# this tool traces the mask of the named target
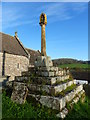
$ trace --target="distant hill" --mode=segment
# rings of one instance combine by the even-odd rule
[[[80,60],[69,58],[62,58],[58,59],[54,59],[52,60],[55,67],[56,66],[62,64],[60,65],[65,64],[80,63],[85,64],[90,64],[90,61],[86,61]]]

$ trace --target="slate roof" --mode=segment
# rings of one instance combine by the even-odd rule
[[[26,49],[30,55],[30,60],[29,61],[31,65],[34,65],[35,61],[39,55],[40,57],[41,55],[41,54],[39,50],[35,51],[37,50],[34,50],[26,48]]]
[[[0,43],[2,43],[2,45],[0,45],[0,51],[3,52],[5,51],[7,53],[17,55],[24,56],[28,57],[28,53],[20,41],[20,40],[15,37],[9,35],[4,33],[0,32]]]

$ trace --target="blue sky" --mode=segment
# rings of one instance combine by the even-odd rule
[[[14,32],[17,31],[18,32],[18,36],[21,41],[25,47],[30,48],[36,50],[40,50],[41,48],[41,28],[39,24],[39,17],[42,12],[46,13],[47,17],[46,36],[46,40],[47,54],[49,57],[50,55],[52,59],[57,58],[73,58],[77,59],[86,60],[88,59],[88,3],[78,3],[80,2],[74,3],[68,3],[64,2],[60,3],[55,2],[53,3],[50,2],[46,3],[42,3],[36,2],[38,3],[25,2],[11,3],[7,2],[9,3],[2,3],[2,32],[9,34],[13,36],[14,36]]]

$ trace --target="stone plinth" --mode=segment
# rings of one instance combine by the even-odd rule
[[[68,109],[66,107],[67,103],[74,101],[73,102],[73,103],[77,103],[80,98],[84,93],[83,86],[75,83],[77,82],[72,78],[71,79],[70,74],[68,69],[64,69],[56,67],[54,67],[51,58],[48,56],[38,56],[37,60],[35,62],[35,67],[30,67],[29,66],[28,71],[22,73],[22,76],[20,76],[16,77],[14,86],[11,98],[14,101],[20,104],[24,103],[26,98],[26,96],[33,97],[37,100],[36,101],[40,102],[41,104],[50,108],[58,110],[59,114],[57,114],[57,117],[65,118],[68,113]],[[28,94],[27,96],[27,92],[28,90]]]
[[[63,118],[66,117],[66,116],[68,112],[68,108],[66,111],[66,107],[67,103],[74,101],[73,102],[73,103],[77,103],[78,101],[84,93],[83,86],[81,85],[76,84],[76,81],[70,78],[69,71],[67,73],[67,69],[59,69],[58,67],[54,67],[53,65],[50,57],[42,56],[40,56],[35,63],[35,67],[28,68],[28,71],[23,73],[23,75],[21,76],[16,77],[16,83],[14,83],[18,85],[14,85],[14,88],[11,99],[16,102],[21,104],[25,102],[26,96],[27,95],[27,97],[33,97],[39,102],[43,105],[53,109],[55,109],[59,111],[59,114],[57,114],[57,117]],[[27,89],[28,89],[28,96],[27,93],[27,92],[24,91]],[[18,94],[20,92],[21,94],[22,95]],[[71,87],[72,85],[73,87],[73,88]],[[22,94],[21,92],[20,91],[22,91]],[[23,88],[22,86],[23,84]]]
[[[37,60],[35,62],[35,67],[46,67],[53,66],[53,63],[50,57],[48,56],[38,56]]]

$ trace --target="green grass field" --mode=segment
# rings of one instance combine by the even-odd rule
[[[68,67],[72,69],[75,68],[82,68],[83,69],[90,68],[90,63],[89,65],[87,64],[74,63],[72,64],[67,64],[59,65],[60,68],[64,68]]]
[[[55,117],[55,113],[57,113],[57,111],[54,111],[45,107],[41,107],[40,104],[35,105],[34,101],[28,102],[26,100],[26,103],[22,105],[17,104],[12,102],[9,96],[6,96],[6,92],[4,92],[2,98],[2,113],[3,119],[1,120],[14,119],[15,117],[15,120],[18,118],[20,118],[22,120],[22,119],[26,119],[29,118],[27,119],[31,120],[31,118],[40,120],[47,120],[45,119],[50,120],[50,119],[53,120],[61,120]],[[79,120],[81,120],[90,119],[90,98],[89,100],[86,96],[86,99],[84,103],[82,104],[79,100],[78,104],[75,104],[73,109],[71,112],[71,109],[69,109],[70,111],[66,118],[64,119],[67,120],[77,120],[79,117]]]

